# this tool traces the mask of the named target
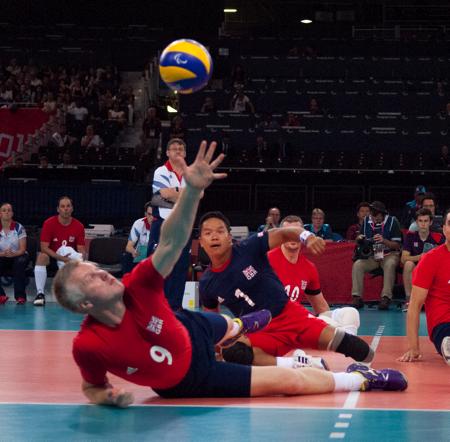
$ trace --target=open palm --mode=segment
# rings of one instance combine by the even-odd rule
[[[212,142],[207,149],[207,141],[202,141],[194,162],[188,167],[183,158],[178,157],[173,160],[177,167],[181,169],[183,178],[188,185],[199,190],[203,190],[209,186],[215,179],[222,179],[226,177],[227,173],[214,173],[214,169],[223,161],[225,155],[221,154],[214,160],[212,160],[217,144],[216,142]]]

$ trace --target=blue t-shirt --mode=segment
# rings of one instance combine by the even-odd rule
[[[219,269],[208,269],[203,275],[199,284],[200,300],[205,307],[211,309],[215,308],[220,304],[227,306],[236,317],[250,312],[263,309],[271,310],[272,317],[279,315],[289,300],[285,293],[283,285],[275,274],[270,265],[266,255],[269,248],[267,232],[262,232],[232,246],[232,254],[231,261]]]
[[[325,240],[332,240],[333,238],[333,233],[331,228],[329,224],[323,224],[321,228],[319,230],[315,231],[313,225],[311,224],[304,224],[304,229],[309,231],[313,233],[317,236],[322,238]]]

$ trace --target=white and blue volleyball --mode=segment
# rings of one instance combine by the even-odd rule
[[[182,94],[189,94],[199,90],[207,84],[212,74],[213,65],[211,57],[207,49],[201,44],[194,40],[185,39],[181,39],[173,42],[166,47],[162,53],[160,58],[159,69],[161,79],[169,88]]]

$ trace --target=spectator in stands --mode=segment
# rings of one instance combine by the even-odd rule
[[[27,88],[26,84],[21,84],[19,88],[19,90],[14,99],[15,102],[24,104],[28,104],[28,105],[32,103],[32,94],[31,89]]]
[[[16,303],[20,305],[25,304],[26,300],[25,288],[27,283],[26,270],[29,260],[26,250],[26,232],[23,226],[19,223],[13,220],[13,209],[10,203],[5,202],[0,205],[0,219],[1,223],[0,238],[0,280],[8,271],[12,271],[13,276],[14,292]],[[3,304],[9,299],[0,283],[0,304]]]
[[[184,122],[182,117],[180,115],[176,115],[173,119],[170,126],[170,131],[169,138],[176,138],[185,139],[186,137],[186,130],[184,126]]]
[[[157,110],[155,106],[150,106],[147,112],[147,116],[143,123],[142,130],[143,130],[142,141],[144,151],[148,151],[153,158],[155,157],[159,146],[162,129],[161,121],[157,116]]]
[[[0,104],[11,103],[13,100],[13,93],[12,89],[8,89],[6,84],[1,84],[0,87]]]
[[[277,207],[273,207],[268,210],[267,215],[265,220],[265,224],[260,225],[257,230],[257,232],[264,232],[270,229],[274,228],[278,228],[280,225],[280,220],[281,216],[280,209]]]
[[[202,105],[200,112],[203,113],[212,113],[216,112],[216,107],[213,98],[209,96],[206,96]]]
[[[34,271],[37,294],[34,301],[35,306],[45,306],[45,296],[44,292],[47,276],[47,266],[51,266],[53,270],[57,270],[57,261],[66,262],[71,261],[71,254],[61,255],[58,252],[62,246],[71,248],[82,255],[84,260],[86,258],[85,245],[85,232],[83,224],[76,219],[72,217],[73,209],[73,204],[71,198],[64,196],[58,199],[57,211],[58,215],[48,218],[43,225],[40,238],[40,252],[37,256]]]
[[[88,115],[88,110],[83,104],[82,99],[78,98],[73,102],[71,103],[69,107],[67,112],[74,117],[75,121],[82,122],[83,122],[87,121]]]
[[[447,145],[442,145],[441,148],[439,155],[435,162],[435,169],[440,170],[450,170],[450,161],[449,150]]]
[[[370,203],[363,201],[358,204],[357,209],[356,215],[358,219],[358,223],[353,224],[347,229],[346,236],[346,240],[356,240],[357,236],[360,234],[365,217],[369,215],[370,211]]]
[[[300,121],[299,116],[293,113],[289,112],[283,125],[283,126],[292,127],[296,127],[300,126]]]
[[[240,88],[236,88],[236,91],[231,100],[230,109],[235,112],[245,113],[246,112],[254,113],[255,109],[249,97],[245,95],[242,87],[238,87]]]
[[[94,126],[89,124],[86,128],[86,134],[82,137],[81,142],[81,147],[88,148],[102,148],[104,147],[104,143],[100,136],[96,134],[95,135]]]
[[[140,218],[134,222],[131,228],[126,247],[122,257],[122,273],[124,274],[130,272],[135,266],[138,263],[148,256],[148,252],[152,252],[155,248],[156,244],[153,242],[149,245],[150,235],[150,231],[153,218],[151,202],[147,202],[144,206],[144,218]]]
[[[57,104],[53,93],[52,92],[48,92],[46,99],[43,104],[43,106],[42,110],[48,114],[52,114],[56,112]]]
[[[69,151],[65,151],[62,156],[62,162],[56,167],[59,169],[77,169],[77,166],[73,163],[72,158]]]
[[[259,123],[257,125],[257,129],[268,130],[276,130],[280,129],[280,127],[279,122],[272,118],[274,117],[269,112],[265,112],[263,117]]]
[[[246,81],[246,76],[245,71],[242,65],[241,64],[237,64],[233,66],[231,74],[231,79],[233,87],[236,88],[242,87],[245,85]]]
[[[401,220],[401,224],[406,228],[413,222],[414,222],[415,214],[421,207],[421,200],[423,196],[426,192],[426,188],[422,185],[418,185],[415,189],[414,195],[414,199],[406,203],[403,212]]]
[[[50,169],[54,167],[49,163],[48,158],[46,155],[41,155],[39,158],[39,163],[38,168],[41,169]]]
[[[311,100],[309,102],[309,109],[308,107],[309,114],[314,115],[323,115],[324,112],[323,111],[320,107],[318,102],[316,98],[311,98]]]
[[[124,111],[120,109],[120,105],[119,102],[115,101],[112,108],[108,110],[108,120],[111,122],[115,122],[117,123],[119,128],[123,128],[126,122],[125,113]]]
[[[396,269],[399,263],[399,251],[401,246],[402,238],[399,221],[394,217],[388,214],[385,204],[379,201],[373,201],[370,206],[370,215],[364,219],[361,235],[356,240],[366,239],[370,242],[365,242],[363,246],[357,246],[356,259],[352,268],[352,290],[353,306],[358,309],[364,306],[363,298],[364,280],[364,274],[379,268],[383,268],[383,287],[380,295],[381,300],[378,306],[379,310],[387,310],[391,302],[396,273]]]
[[[444,238],[442,234],[438,233],[432,233],[430,229],[433,217],[432,211],[426,208],[421,208],[416,213],[415,222],[418,227],[418,230],[413,232],[408,231],[403,242],[403,248],[401,256],[401,261],[403,265],[403,280],[406,298],[406,302],[408,302],[411,295],[412,285],[412,273],[415,267],[423,255],[425,253],[444,242]]]
[[[420,208],[422,208],[430,210],[432,214],[432,218],[431,222],[430,231],[433,232],[442,233],[442,217],[436,214],[437,207],[437,203],[435,195],[430,192],[426,192],[422,197],[420,201]],[[409,227],[408,231],[414,232],[419,231],[416,220]]]
[[[58,151],[69,149],[77,142],[77,139],[67,134],[66,127],[65,125],[61,125],[52,135],[49,140],[48,145],[51,148],[57,148]]]
[[[180,139],[170,139],[167,145],[166,152],[168,159],[164,165],[157,168],[154,173],[152,186],[153,196],[151,201],[153,209],[154,219],[151,228],[150,242],[158,243],[161,226],[163,222],[170,214],[174,205],[178,199],[182,188],[186,186],[180,171],[172,160],[179,156],[186,158],[186,145],[184,141]],[[187,272],[189,265],[190,240],[184,248],[170,275],[165,280],[164,291],[167,298],[172,309],[176,311],[182,308],[182,301],[184,293]]]
[[[319,208],[314,208],[312,212],[311,219],[311,223],[304,226],[305,229],[326,240],[333,240],[333,233],[330,225],[325,223],[325,214],[323,210]]]

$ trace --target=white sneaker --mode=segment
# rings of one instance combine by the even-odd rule
[[[444,360],[449,366],[450,364],[450,336],[448,336],[444,338],[441,344],[441,353]]]
[[[316,368],[326,370],[330,370],[326,362],[323,358],[319,357],[315,357],[308,355],[301,349],[294,350],[293,357],[294,361],[293,366],[294,369],[308,367]]]
[[[44,306],[45,304],[45,295],[42,293],[38,293],[33,302],[34,306]]]

